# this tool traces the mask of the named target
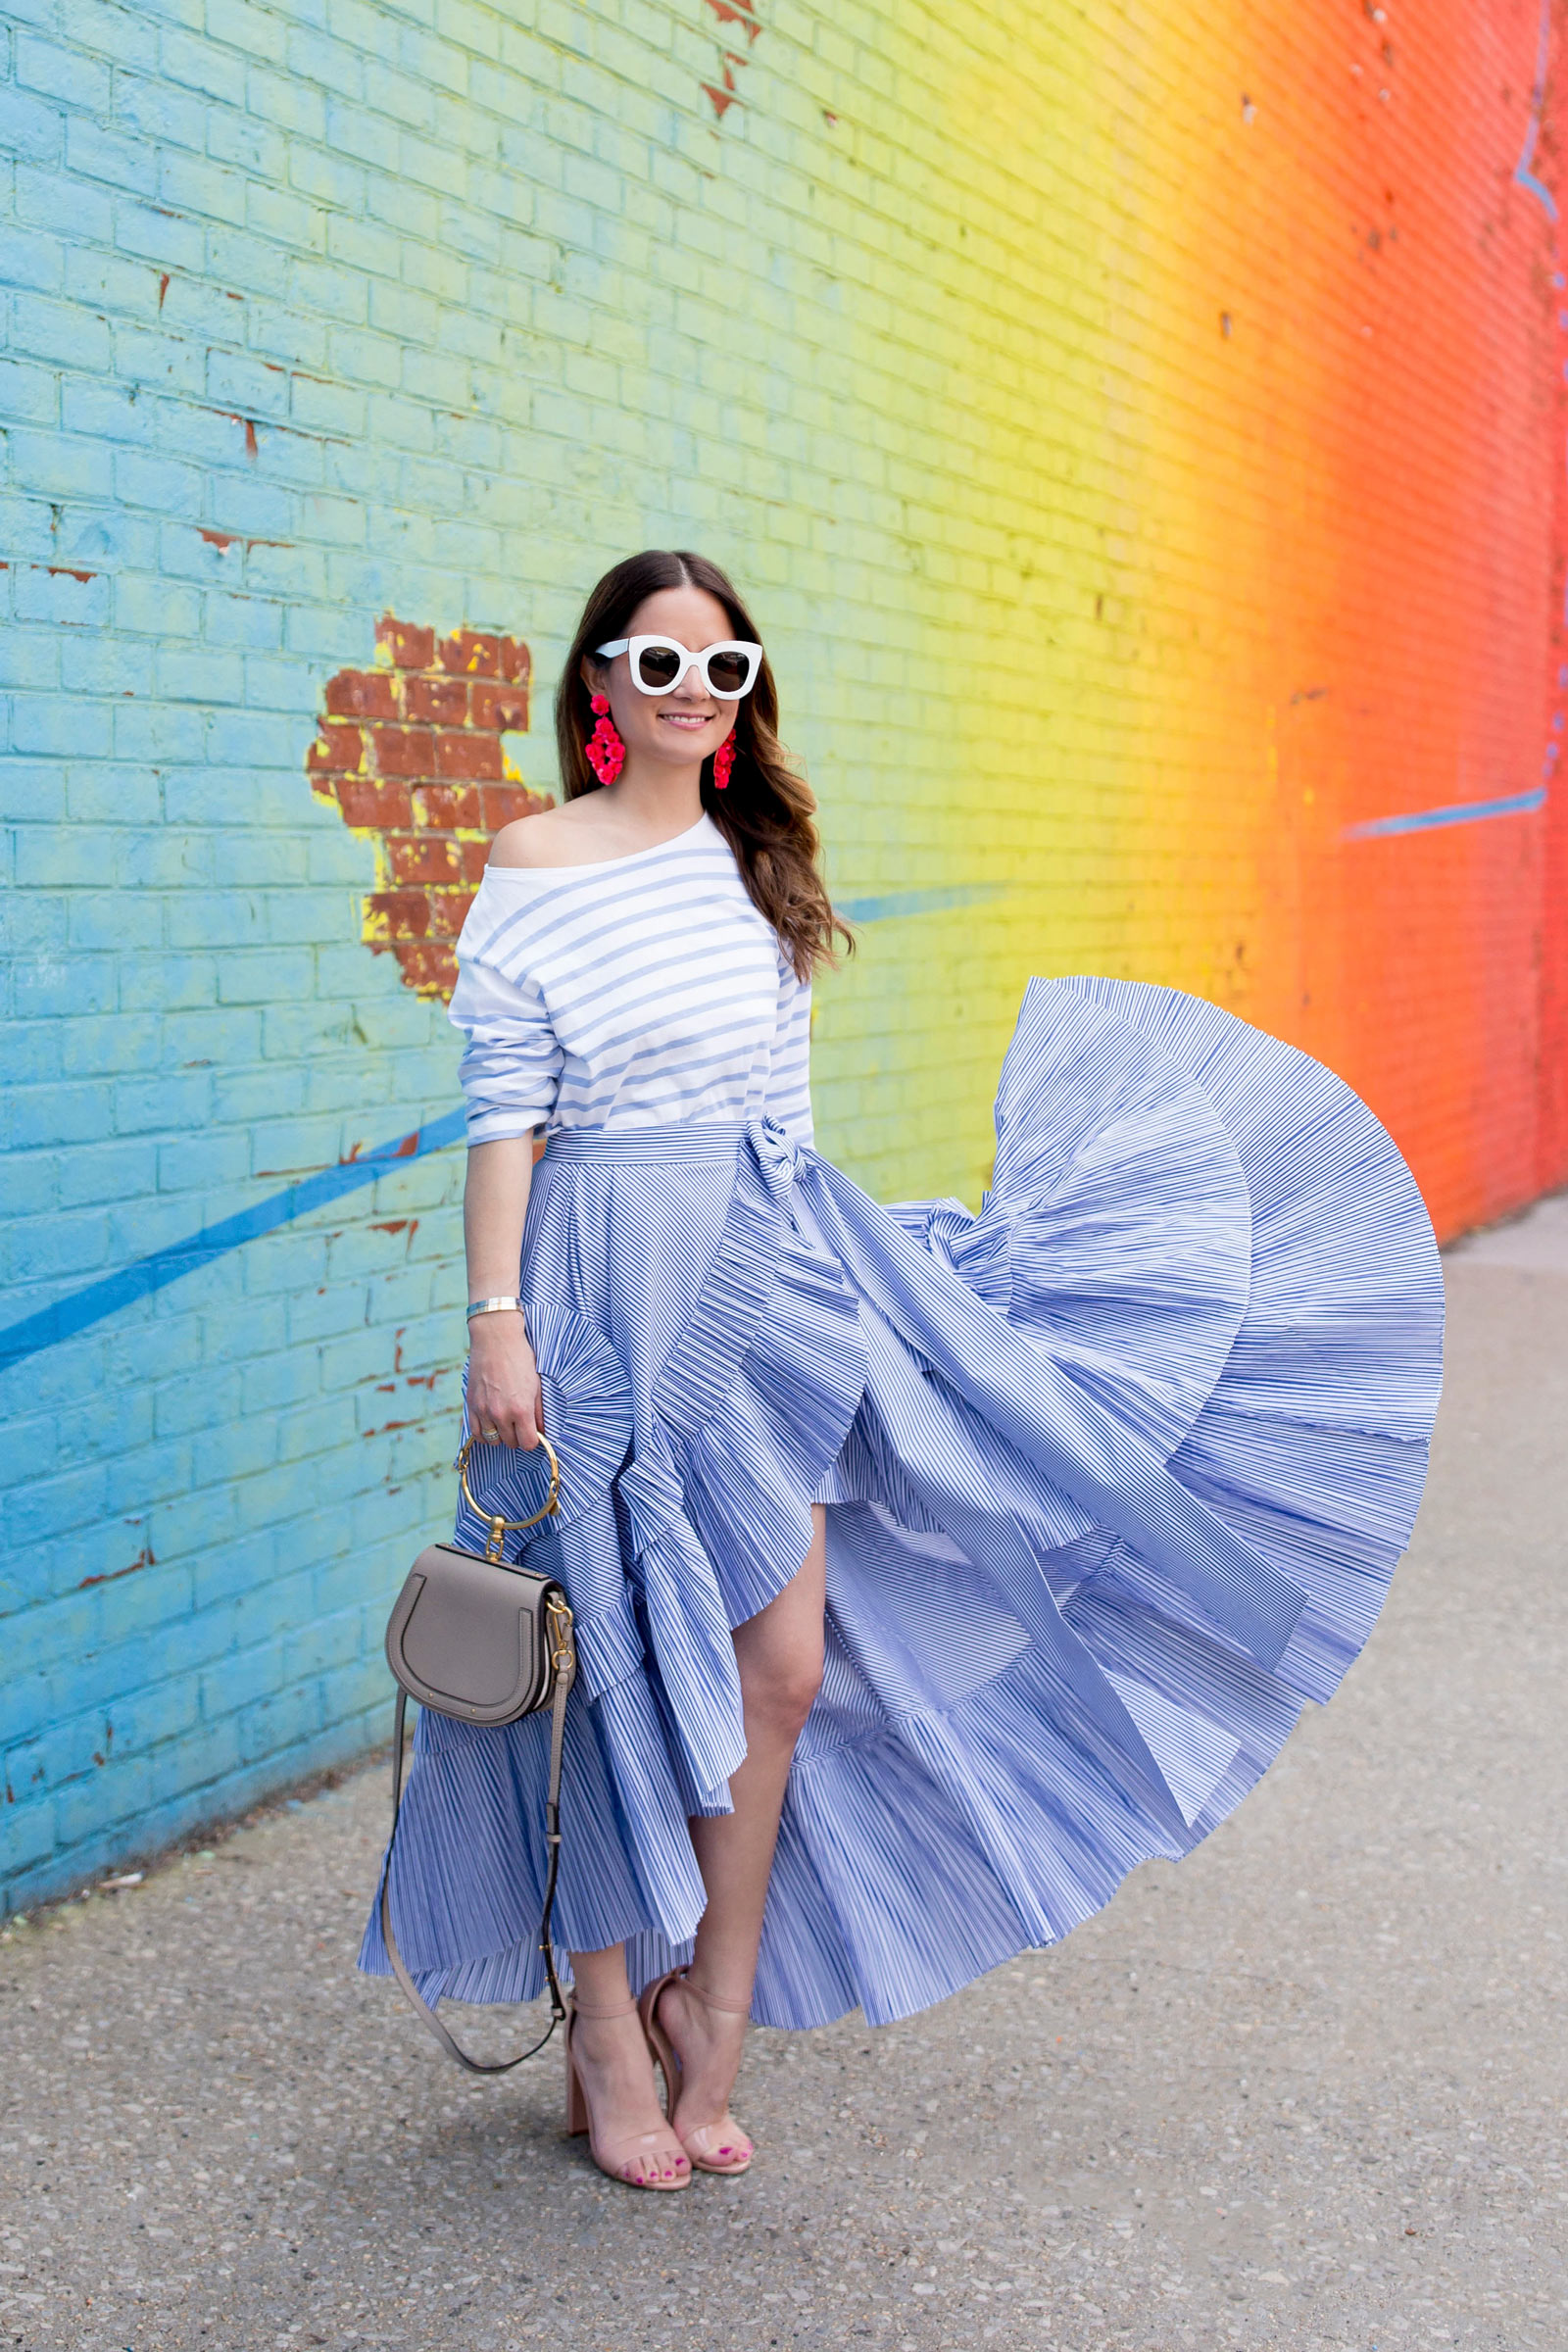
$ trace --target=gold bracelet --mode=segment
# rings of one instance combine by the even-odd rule
[[[479,1315],[503,1311],[522,1312],[522,1302],[517,1297],[505,1298],[489,1298],[470,1302],[466,1310],[466,1318],[470,1321]]]

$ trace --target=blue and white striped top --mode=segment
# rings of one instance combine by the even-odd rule
[[[459,972],[449,1015],[467,1040],[461,1065],[469,1144],[576,1127],[638,1127],[689,1121],[736,1121],[771,1113],[799,1143],[812,1142],[808,1072],[810,990],[797,980],[776,934],[751,902],[729,845],[706,813],[693,828],[657,848],[590,865],[487,868],[457,946]]]

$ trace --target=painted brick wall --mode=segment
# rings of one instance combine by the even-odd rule
[[[554,784],[542,710],[586,585],[633,545],[696,543],[734,565],[760,612],[861,954],[821,991],[815,1088],[824,1146],[884,1196],[979,1188],[996,1065],[1028,972],[1098,969],[1195,987],[1324,1054],[1390,1120],[1448,1232],[1568,1177],[1563,833],[1552,790],[1561,722],[1562,332],[1549,15],[1533,0],[1389,6],[1059,9],[900,0],[11,0],[0,79],[0,768],[8,895],[1,1363],[5,1528],[0,1880],[23,1904],[362,1748],[385,1730],[384,1609],[413,1546],[444,1523],[461,1327],[454,1050],[441,1000],[453,931],[491,830]]]

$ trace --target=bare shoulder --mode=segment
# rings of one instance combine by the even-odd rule
[[[495,836],[488,862],[492,868],[546,868],[591,861],[599,853],[594,845],[605,828],[591,805],[599,796],[592,796],[509,822]]]

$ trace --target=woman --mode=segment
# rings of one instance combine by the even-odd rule
[[[808,1069],[810,973],[843,934],[819,881],[811,797],[779,751],[775,687],[754,624],[726,576],[700,557],[653,552],[616,565],[590,596],[557,701],[564,805],[503,830],[462,937],[452,1017],[467,1038],[469,1356],[465,1422],[491,1449],[482,1498],[514,1517],[537,1507],[530,1458],[543,1426],[563,1457],[562,1542],[581,1661],[568,1723],[558,1929],[575,1980],[567,2050],[572,2111],[603,2170],[640,2188],[745,2170],[753,2149],[728,2110],[747,2018],[805,2027],[860,2005],[873,2023],[909,2013],[1092,1914],[1141,1859],[1189,1851],[1260,1777],[1307,1696],[1326,1697],[1365,1640],[1415,1512],[1437,1393],[1443,1294],[1431,1233],[1410,1176],[1365,1106],[1316,1063],[1193,998],[1120,983],[1031,982],[998,1094],[996,1180],[977,1218],[954,1200],[880,1209],[812,1150]],[[396,1935],[426,1995],[513,2001],[538,1992],[545,1720],[489,1731],[423,1714],[392,1885]],[[363,1964],[387,1968],[373,1916]]]

